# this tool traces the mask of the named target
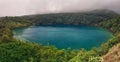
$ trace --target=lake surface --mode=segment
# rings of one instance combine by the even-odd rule
[[[111,34],[108,30],[97,27],[91,26],[78,26],[66,25],[62,25],[56,26],[58,25],[54,25],[50,26],[35,26],[27,28],[22,28],[16,29],[13,31],[14,35],[14,37],[18,38],[16,39],[21,39],[30,40],[28,41],[39,43],[43,45],[53,45],[57,47],[59,49],[64,49],[62,48],[68,49],[66,48],[77,49],[82,49],[80,48],[91,49],[93,47],[98,47],[103,43],[107,41],[112,37],[113,37],[112,32]]]

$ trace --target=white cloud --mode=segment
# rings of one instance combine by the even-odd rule
[[[11,16],[9,15],[13,16],[18,15],[30,14],[41,13],[39,14],[47,13],[62,12],[74,12],[78,11],[78,12],[80,11],[86,10],[101,9],[99,8],[107,9],[105,8],[109,9],[119,12],[120,12],[120,6],[119,8],[120,4],[119,5],[120,1],[120,0],[0,0],[0,16]]]

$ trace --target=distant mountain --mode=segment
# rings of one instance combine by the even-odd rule
[[[111,14],[117,14],[117,13],[111,10],[103,9],[100,9],[91,11],[88,12],[94,13],[98,13],[101,14],[99,13]]]
[[[112,19],[112,18],[117,16],[118,14],[113,11],[107,10],[94,10],[92,11],[86,12],[72,13],[61,13],[47,14],[39,14],[33,15],[23,16],[23,17],[28,19],[31,20],[36,23],[45,25],[52,24],[91,24],[103,21],[110,19]]]

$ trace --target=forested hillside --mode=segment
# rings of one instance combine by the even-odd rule
[[[104,60],[103,55],[107,54],[109,50],[110,49],[114,46],[118,44],[120,41],[120,16],[117,14],[111,11],[103,10],[102,11],[98,10],[97,11],[93,11],[82,13],[72,13],[54,14],[36,15],[25,16],[17,17],[1,17],[0,20],[0,62],[100,62],[99,60],[103,61]],[[12,30],[15,28],[27,27],[35,25],[50,25],[54,24],[66,24],[79,25],[83,24],[88,25],[99,26],[105,28],[106,28],[112,32],[116,36],[105,43],[104,43],[100,46],[102,47],[96,48],[95,47],[89,51],[85,50],[86,49],[76,50],[72,50],[68,48],[67,50],[63,49],[62,50],[58,50],[56,47],[52,46],[45,46],[34,43],[32,43],[28,41],[21,41],[14,38],[13,39],[13,35]]]
[[[24,16],[24,18],[26,18],[34,22],[35,24],[39,25],[43,25],[58,24],[71,24],[75,25],[84,24],[90,24],[88,25],[93,24],[107,20],[117,16],[118,14],[115,13],[115,12],[107,10],[97,10],[93,11],[80,13],[62,13],[50,14],[40,15],[36,15]]]

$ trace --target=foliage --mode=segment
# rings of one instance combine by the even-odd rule
[[[69,51],[69,53],[67,49],[66,52],[63,48],[63,50],[59,50],[56,48],[52,46],[43,46],[36,44],[28,42],[24,42],[18,41],[15,40],[15,41],[8,43],[0,43],[0,61],[3,62],[66,62],[75,56],[77,52],[73,51]]]
[[[120,32],[120,17],[118,17],[120,16],[116,17],[107,21],[101,22],[100,21],[99,25],[105,28],[107,28],[111,31],[117,34]]]

